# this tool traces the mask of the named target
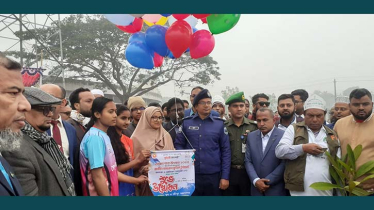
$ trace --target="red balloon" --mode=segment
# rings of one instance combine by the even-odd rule
[[[117,29],[118,28],[123,31],[129,33],[135,33],[141,31],[143,24],[143,20],[140,18],[135,18],[133,22],[130,25],[126,26],[121,26],[117,25]]]
[[[154,67],[158,67],[162,66],[164,58],[158,54],[156,53],[154,53],[154,59],[153,57],[154,63]]]
[[[194,33],[192,37],[192,41],[190,47],[190,57],[196,59],[204,57],[208,55],[213,51],[215,44],[215,40],[213,36],[210,31],[204,30],[199,30]]]
[[[189,14],[174,14],[172,15],[175,19],[179,20],[183,20],[189,16],[191,15]]]
[[[207,17],[211,14],[193,14],[194,17],[198,19],[202,19]]]
[[[166,44],[169,49],[172,53],[175,58],[179,58],[190,46],[192,38],[192,33],[191,26],[187,27],[186,26],[186,22],[182,20],[177,20],[179,21],[174,22],[168,29],[165,35],[165,38]]]
[[[207,24],[207,19],[205,18],[203,18],[201,19],[204,24]]]

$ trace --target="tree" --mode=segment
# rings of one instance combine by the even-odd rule
[[[226,100],[232,95],[239,92],[239,88],[238,87],[234,87],[226,86],[226,89],[221,91],[222,97]]]
[[[189,55],[184,55],[178,59],[172,59],[166,58],[162,67],[151,70],[140,69],[132,67],[126,60],[124,54],[130,35],[121,31],[113,24],[100,15],[72,15],[61,21],[61,28],[63,40],[63,56],[64,54],[63,66],[68,78],[88,80],[93,80],[102,82],[102,86],[111,89],[121,101],[127,100],[130,96],[137,95],[142,95],[169,82],[174,81],[178,87],[190,86],[194,83],[206,85],[214,82],[215,79],[220,80],[219,68],[216,61],[212,57],[208,56],[200,59],[191,59]],[[59,36],[53,36],[59,29],[56,27],[49,28],[28,30],[23,32],[16,32],[17,37],[21,37],[25,40],[35,39],[36,36],[46,42],[50,53],[45,54],[45,59],[57,62],[56,56],[51,55],[59,55],[60,49]],[[31,53],[24,53],[25,64],[30,66],[34,63],[40,61],[35,59],[35,54]],[[51,70],[50,75],[58,76],[61,72],[61,65],[57,65]],[[20,53],[16,51],[7,53],[15,57],[20,57]]]

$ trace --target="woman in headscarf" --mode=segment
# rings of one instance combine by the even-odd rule
[[[174,150],[174,147],[172,139],[169,133],[163,128],[162,123],[164,117],[160,108],[156,107],[149,107],[145,109],[135,130],[131,137],[133,141],[134,147],[134,155],[136,156],[144,150],[158,151],[161,150]],[[153,196],[153,195],[149,187],[148,183],[144,183],[136,186],[136,192],[138,196]],[[142,174],[147,176],[147,166],[143,166],[141,169],[134,174],[136,177]]]

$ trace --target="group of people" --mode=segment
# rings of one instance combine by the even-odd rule
[[[67,100],[65,89],[58,85],[46,84],[39,87],[23,87],[20,64],[4,56],[0,57],[0,195],[20,196],[24,195],[35,196],[153,196],[148,183],[149,162],[151,151],[195,149],[195,190],[192,196],[297,196],[320,195],[331,196],[336,194],[331,190],[315,190],[309,186],[316,182],[333,182],[329,169],[330,164],[325,154],[326,150],[334,157],[342,157],[347,153],[346,149],[348,144],[352,146],[362,145],[363,151],[356,164],[357,168],[370,160],[374,160],[374,145],[372,111],[373,105],[371,92],[363,88],[353,90],[349,97],[337,97],[330,125],[325,120],[327,112],[325,100],[316,95],[309,96],[305,90],[296,90],[289,94],[283,94],[278,97],[277,111],[278,117],[269,107],[269,97],[262,93],[254,95],[251,100],[253,109],[250,111],[250,101],[246,99],[243,92],[235,93],[225,100],[220,96],[212,96],[208,90],[198,86],[191,90],[190,102],[176,98],[172,98],[162,106],[156,103],[146,104],[141,96],[130,97],[124,104],[116,104],[110,99],[106,98],[102,91],[79,88],[73,91]],[[374,179],[369,179],[361,186],[369,192],[374,192]]]

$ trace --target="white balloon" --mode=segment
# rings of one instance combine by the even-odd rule
[[[184,19],[184,21],[185,21],[192,27],[190,28],[195,28],[196,24],[197,26],[198,20],[198,19],[191,15]],[[168,21],[170,26],[176,21],[177,21],[173,16],[169,16]]]
[[[131,24],[135,19],[136,18],[128,14],[105,14],[104,16],[111,22],[116,25],[123,26],[127,26]]]
[[[141,17],[145,15],[146,14],[130,14],[131,16],[140,18]]]

